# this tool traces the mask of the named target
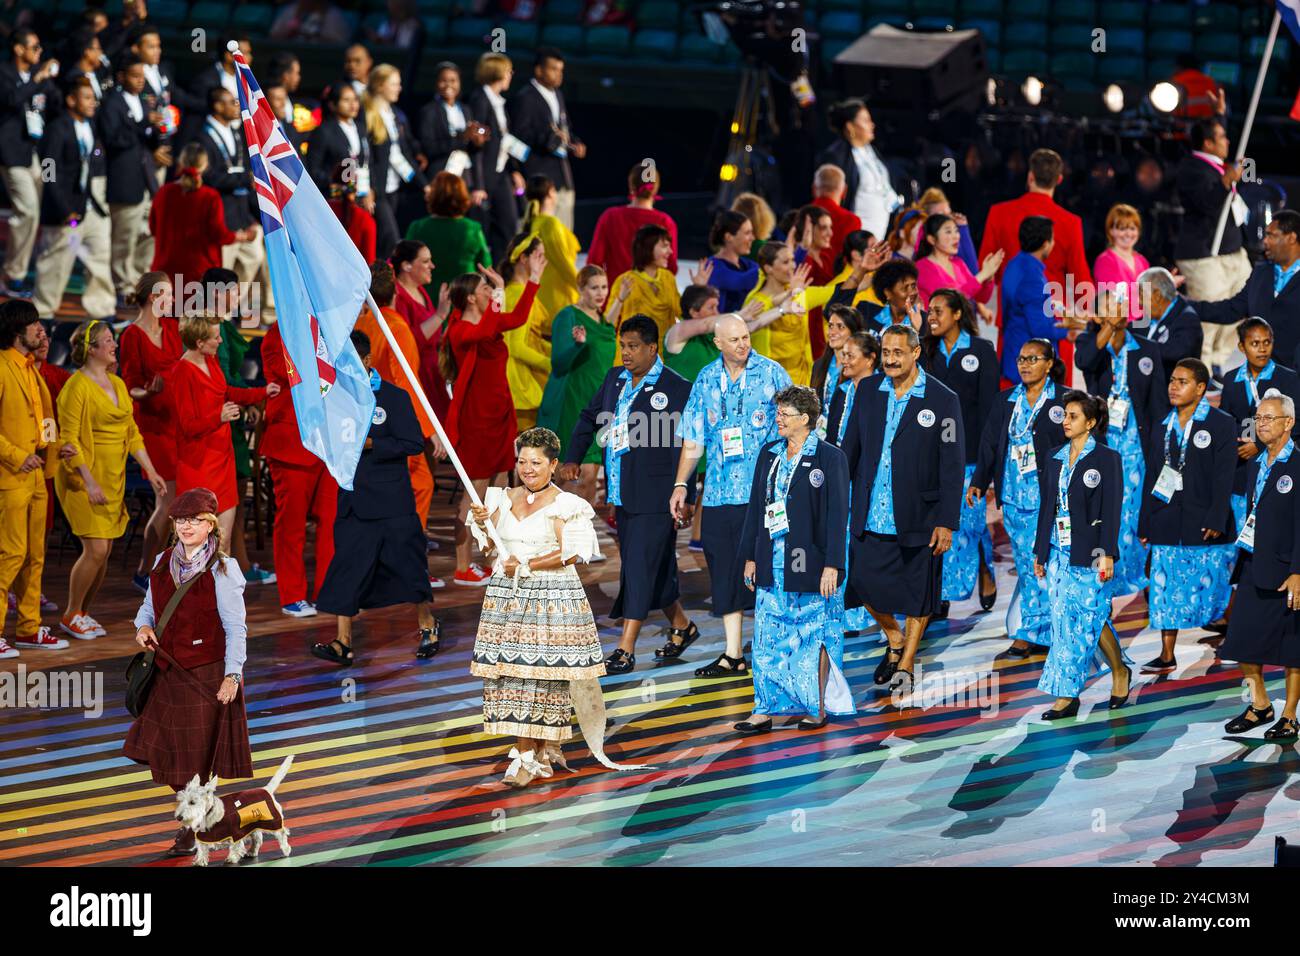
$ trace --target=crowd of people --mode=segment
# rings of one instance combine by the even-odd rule
[[[264,91],[371,271],[371,290],[414,381],[368,310],[352,335],[376,396],[376,415],[350,492],[300,445],[279,326],[260,341],[264,386],[243,381],[242,289],[266,269],[229,53],[184,90],[161,62],[159,34],[145,23],[122,34],[88,16],[57,87],[37,36],[21,29],[10,36],[14,62],[0,69],[0,158],[12,206],[0,319],[0,587],[13,593],[18,623],[0,658],[104,635],[91,610],[124,525],[129,457],[155,494],[134,583],[146,594],[137,640],[184,654],[153,618],[159,602],[201,571],[222,580],[183,594],[179,615],[232,606],[245,584],[276,583],[285,615],[336,614],[337,636],[311,652],[340,667],[354,663],[352,619],[362,608],[416,604],[421,659],[439,650],[426,532],[438,463],[455,450],[476,494],[461,494],[452,584],[486,589],[471,673],[483,678],[486,731],[517,737],[506,782],[521,786],[560,767],[574,711],[595,754],[606,766],[598,676],[633,671],[644,626],[659,611],[668,627],[656,660],[680,659],[701,635],[678,585],[678,539],[703,555],[726,643],[698,678],[753,677],[755,709],[736,731],[765,733],[779,716],[810,730],[855,710],[843,667],[843,636],[877,625],[885,642],[873,684],[906,697],[929,623],[970,598],[989,612],[1000,591],[991,528],[1005,529],[1015,570],[1006,657],[1046,655],[1038,688],[1052,700],[1045,721],[1073,717],[1086,682],[1108,670],[1113,710],[1130,701],[1135,669],[1112,624],[1112,601],[1143,591],[1163,647],[1144,672],[1174,673],[1179,630],[1202,627],[1225,635],[1218,654],[1240,664],[1253,701],[1228,729],[1240,733],[1275,719],[1261,668],[1286,667],[1286,703],[1266,737],[1291,740],[1300,730],[1300,526],[1294,519],[1296,401],[1300,400],[1300,212],[1277,210],[1266,227],[1264,261],[1249,264],[1223,119],[1194,122],[1177,179],[1187,212],[1175,263],[1153,265],[1144,257],[1142,212],[1121,202],[1106,211],[1107,250],[1089,266],[1079,218],[1055,202],[1064,161],[1048,148],[1029,157],[1024,194],[968,220],[937,185],[906,198],[877,153],[869,105],[851,98],[829,110],[837,138],[822,154],[805,204],[778,213],[751,192],[714,215],[706,257],[680,268],[677,224],[654,205],[662,183],[653,162],[629,169],[627,201],[602,213],[586,249],[574,230],[574,162],[587,156],[563,102],[564,54],[542,48],[523,84],[505,53],[484,53],[467,82],[453,63],[438,64],[436,93],[412,125],[398,104],[403,76],[356,45],[316,106],[299,99],[297,61],[280,56],[262,74]],[[603,560],[595,529],[602,519],[618,539],[620,640],[605,653],[575,563]],[[274,572],[249,563],[242,541],[251,434],[275,484]],[[80,545],[57,635],[43,625],[42,565],[54,499]],[[75,245],[84,267],[86,320],[71,335],[73,374],[49,363],[47,325],[63,296]],[[225,635],[194,658],[211,693],[236,700],[245,656],[242,613],[231,612]],[[158,740],[174,732],[177,753],[199,752],[210,720],[170,721],[155,711],[128,755],[161,761]],[[1218,250],[1209,237],[1226,202],[1234,213]],[[304,568],[308,523],[315,522],[312,587]],[[113,316],[119,303],[138,312],[118,337]],[[154,778],[170,784],[184,776],[170,757]],[[423,409],[419,389],[445,428],[449,450]],[[39,233],[34,299],[25,284]],[[43,183],[40,159],[53,158],[59,174]],[[245,764],[236,746],[221,773]]]

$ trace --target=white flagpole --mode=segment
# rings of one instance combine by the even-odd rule
[[[418,379],[409,364],[372,294],[366,291],[367,303],[407,379],[412,386],[421,406],[432,423],[452,464],[473,504],[483,506],[481,501],[457,454]],[[490,518],[487,523],[487,531],[500,556],[504,557],[509,553],[499,538]]]
[[[1262,91],[1264,80],[1270,63],[1281,21],[1280,11],[1275,6],[1275,10],[1240,139],[1236,159],[1238,164],[1244,159]],[[1230,190],[1220,214],[1215,235],[1210,252],[1211,257],[1218,255],[1235,191]],[[1201,144],[1193,144],[1195,149]]]

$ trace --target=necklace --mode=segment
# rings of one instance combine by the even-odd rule
[[[552,482],[548,481],[544,487],[535,491],[531,490],[528,492],[525,498],[526,504],[531,506],[535,501],[537,495],[551,487]]]

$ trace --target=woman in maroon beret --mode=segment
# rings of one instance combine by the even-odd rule
[[[156,643],[180,666],[173,666],[161,653],[156,657],[157,671],[142,711],[129,730],[123,750],[124,756],[149,766],[154,781],[180,791],[196,774],[202,782],[214,773],[221,778],[248,778],[253,774],[242,686],[242,669],[246,658],[245,579],[236,561],[219,550],[217,496],[207,488],[193,488],[178,495],[168,510],[176,542],[159,555],[150,573],[148,590],[135,619],[137,643],[146,648]],[[179,855],[194,853],[194,833],[182,827],[169,853]],[[173,595],[182,587],[186,589],[160,636],[154,630]]]

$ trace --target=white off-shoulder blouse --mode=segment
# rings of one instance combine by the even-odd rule
[[[560,548],[562,560],[567,561],[575,557],[587,563],[600,552],[593,521],[595,514],[590,504],[574,494],[561,491],[554,501],[521,520],[512,513],[508,488],[494,487],[487,488],[483,501],[492,522],[508,554],[512,554],[522,563]],[[487,548],[490,540],[469,514],[466,522],[480,548]],[[497,554],[493,569],[496,574],[501,574],[504,555]],[[557,520],[560,524],[557,538]],[[572,571],[571,567],[562,570]]]

